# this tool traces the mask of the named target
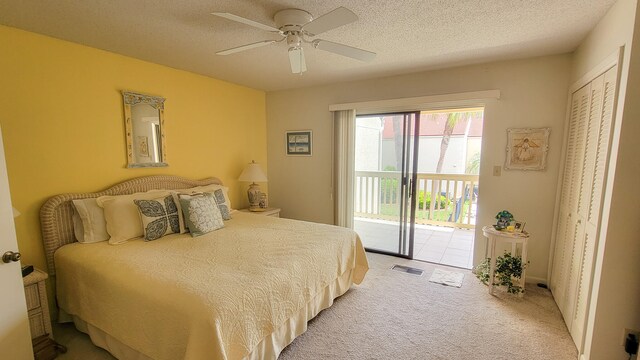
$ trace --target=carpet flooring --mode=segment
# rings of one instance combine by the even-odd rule
[[[308,330],[282,352],[280,360],[337,359],[484,359],[490,360],[509,359],[577,359],[577,351],[549,291],[529,284],[525,296],[520,298],[497,290],[494,296],[489,295],[486,287],[480,283],[470,271],[454,269],[465,273],[462,288],[456,288],[429,282],[429,278],[435,269],[451,269],[443,266],[368,253],[370,269],[362,285],[354,287],[309,323]],[[57,359],[113,359],[107,352],[93,346],[87,336],[74,329],[70,324],[53,326],[57,341],[69,347],[69,351]],[[394,263],[424,269],[424,276],[417,276],[391,270]]]

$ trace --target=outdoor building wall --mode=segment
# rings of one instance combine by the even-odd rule
[[[356,123],[356,144],[355,161],[356,171],[376,171],[380,170],[381,158],[380,160],[381,146],[381,119],[378,117],[359,118]]]

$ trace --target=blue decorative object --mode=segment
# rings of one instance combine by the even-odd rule
[[[497,223],[493,225],[496,230],[502,230],[507,228],[514,219],[514,217],[509,211],[505,210],[503,210],[496,215]]]

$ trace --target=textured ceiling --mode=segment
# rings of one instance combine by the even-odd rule
[[[181,0],[77,0],[55,1],[27,0],[0,0],[0,24],[6,25],[193,72],[267,91],[386,76],[488,61],[572,52],[616,0],[324,0]],[[281,43],[226,56],[215,55],[216,51],[262,40],[280,38],[270,33],[211,15],[215,11],[231,13],[271,25],[275,12],[287,8],[301,8],[316,17],[341,6],[347,7],[359,16],[358,21],[322,34],[318,37],[376,52],[377,58],[368,64],[315,49],[308,45],[305,49],[308,71],[302,75],[291,75],[286,44]]]

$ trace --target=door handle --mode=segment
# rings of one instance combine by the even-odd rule
[[[21,258],[21,254],[18,252],[8,251],[4,253],[2,257],[2,261],[5,263],[16,262],[20,260]]]

